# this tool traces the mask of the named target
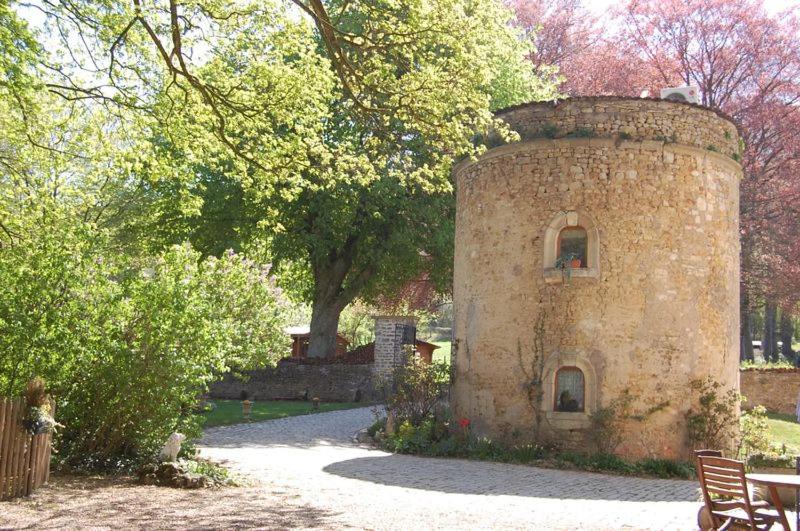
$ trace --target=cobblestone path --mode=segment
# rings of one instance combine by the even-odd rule
[[[519,465],[394,455],[357,445],[351,441],[352,434],[374,421],[370,409],[362,408],[208,430],[201,442],[201,454],[225,461],[238,471],[260,481],[263,495],[272,497],[283,505],[317,513],[312,521],[321,528],[425,529],[695,529],[695,516],[698,508],[696,483],[691,481],[630,478],[579,472],[543,469]]]

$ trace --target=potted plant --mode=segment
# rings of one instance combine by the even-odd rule
[[[249,393],[245,390],[241,390],[240,397],[242,401],[242,409],[244,419],[249,419],[251,411],[252,403],[249,399]]]
[[[563,254],[556,259],[555,266],[558,269],[562,272],[562,277],[568,281],[571,277],[571,273],[572,269],[579,268],[581,263],[580,258],[574,254],[570,253],[568,254]],[[573,265],[577,262],[577,266]]]

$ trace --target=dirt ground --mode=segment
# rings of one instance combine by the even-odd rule
[[[155,529],[252,529],[311,528],[328,527],[327,515],[321,514],[319,509],[293,504],[286,492],[256,486],[252,487],[188,490],[138,485],[130,478],[59,476],[51,478],[50,484],[38,490],[30,497],[0,503],[0,529],[133,529],[142,528]]]

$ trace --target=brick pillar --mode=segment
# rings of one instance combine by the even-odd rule
[[[404,344],[413,344],[416,334],[416,318],[404,316],[375,316],[375,340],[373,374],[378,379],[386,379],[395,367],[403,363],[405,354],[404,349]]]

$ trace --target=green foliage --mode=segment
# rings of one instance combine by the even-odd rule
[[[540,133],[544,138],[553,139],[557,137],[559,133],[558,127],[554,124],[549,122],[542,125]]]
[[[145,214],[146,222],[115,226],[129,245],[144,239],[145,254],[160,251],[159,244],[189,241],[204,254],[220,255],[223,249],[260,249],[275,266],[293,299],[312,303],[331,340],[339,312],[358,297],[370,302],[384,295],[392,295],[409,280],[426,273],[442,292],[450,289],[454,208],[450,167],[458,157],[479,155],[484,147],[471,144],[472,137],[496,129],[507,139],[515,136],[493,117],[492,109],[556,95],[552,68],[531,68],[528,58],[535,51],[511,24],[512,13],[498,0],[436,0],[398,4],[391,1],[332,2],[320,8],[283,1],[177,3],[175,21],[170,20],[168,7],[159,1],[144,13],[131,3],[115,4],[79,0],[42,6],[45,25],[59,29],[48,36],[57,53],[42,58],[65,98],[92,98],[120,119],[120,131],[133,122],[149,141],[124,157],[125,179],[145,179],[132,204],[146,211],[153,202],[159,207]],[[93,162],[118,161],[101,151],[89,157]],[[95,58],[102,58],[110,67],[96,69]],[[75,87],[74,70],[86,85]],[[312,355],[319,355],[314,339],[311,346]],[[162,54],[157,44],[173,52]]]
[[[61,443],[61,455],[66,458],[89,455],[139,457],[155,452],[173,430],[197,435],[198,424],[189,411],[198,395],[213,378],[232,368],[247,368],[256,363],[269,363],[285,346],[279,297],[267,269],[256,266],[237,255],[200,261],[198,254],[184,246],[171,250],[138,271],[123,271],[124,281],[110,284],[107,277],[97,279],[95,298],[87,305],[95,312],[80,319],[89,337],[81,338],[84,345],[75,372],[69,377],[69,389],[55,392],[65,405],[60,409],[61,422],[66,426]]]
[[[248,484],[244,479],[232,473],[224,467],[211,461],[194,457],[196,458],[183,458],[170,462],[151,462],[143,463],[136,471],[139,482],[144,484],[178,488],[223,487],[231,487],[244,486]]]
[[[747,460],[747,464],[751,469],[760,468],[778,468],[795,469],[795,457],[796,456],[778,453],[753,453]]]
[[[408,422],[402,423],[395,434],[381,438],[381,429],[376,424],[375,433],[386,449],[393,452],[442,457],[453,457],[500,462],[617,473],[624,475],[634,475],[667,478],[692,478],[694,471],[692,465],[682,462],[650,458],[638,461],[628,461],[616,455],[602,452],[591,454],[564,452],[534,443],[507,445],[482,437],[477,437],[448,421],[438,420],[431,416],[415,426]]]
[[[690,385],[698,396],[697,406],[686,413],[688,442],[693,449],[711,448],[716,449],[730,449],[738,434],[738,415],[741,396],[733,389],[723,390],[721,384],[710,378],[692,381]]]
[[[626,132],[622,131],[621,130],[618,134],[618,138],[621,140],[630,140],[633,138],[632,135]]]
[[[746,460],[751,454],[769,452],[771,448],[771,440],[766,413],[766,409],[762,406],[757,406],[750,410],[743,412],[740,418],[740,431],[739,456]]]
[[[417,425],[413,425],[407,420],[402,422],[399,426],[396,433],[392,437],[388,439],[387,444],[393,451],[400,453],[422,453],[436,440],[434,437],[434,420],[431,418],[426,418]]]
[[[676,143],[677,141],[677,137],[675,133],[674,132],[671,136],[659,135],[655,136],[654,139],[665,143]]]
[[[104,466],[154,453],[174,429],[197,434],[197,424],[188,412],[196,397],[214,377],[232,368],[246,368],[271,361],[285,348],[283,303],[268,270],[234,254],[204,260],[187,246],[175,247],[152,259],[134,260],[97,254],[97,241],[104,237],[87,226],[64,219],[55,208],[25,242],[17,241],[0,256],[0,384],[5,394],[19,394],[29,376],[43,375],[58,403],[58,420],[65,426],[59,435],[59,459],[78,466]]]
[[[757,406],[743,413],[740,420],[741,436],[738,454],[739,458],[745,460],[750,468],[794,468],[795,464],[796,446],[797,440],[791,436],[797,433],[797,425],[793,416],[769,413],[761,406]],[[788,429],[784,430],[784,424]]]
[[[588,127],[579,127],[574,131],[566,135],[567,138],[590,138],[595,136],[594,130]]]
[[[715,152],[719,152],[719,148],[714,145],[709,145],[705,148],[709,151]]]
[[[510,13],[496,0],[439,0],[399,5],[389,1],[328,4],[341,52],[333,52],[319,15],[287,2],[178,3],[180,31],[174,32],[166,9],[137,9],[133,4],[81,1],[41,6],[50,54],[44,52],[11,7],[0,5],[0,267],[0,390],[16,394],[29,376],[44,375],[58,404],[60,460],[70,465],[92,468],[121,466],[154,453],[173,429],[196,435],[199,421],[191,412],[197,396],[220,373],[270,363],[285,350],[282,329],[288,311],[268,269],[223,249],[231,247],[271,259],[294,296],[337,314],[358,296],[372,301],[426,271],[444,290],[449,283],[454,216],[450,167],[456,156],[481,154],[470,138],[499,125],[491,109],[555,95],[553,83],[526,62],[531,50],[510,26]],[[152,42],[163,38],[173,53],[163,57]],[[425,377],[431,389],[442,379],[441,370]],[[407,411],[418,422],[427,406]]]
[[[662,478],[680,478],[685,479],[694,477],[694,467],[690,464],[685,462],[662,459],[648,458],[640,461],[636,462],[637,473]]]
[[[380,432],[384,431],[386,427],[386,417],[382,417],[377,419],[367,430],[367,434],[372,437],[374,437]]]
[[[629,475],[689,478],[693,476],[693,468],[686,463],[657,459],[647,459],[634,462],[628,461],[607,451],[588,454],[560,451],[554,447],[547,447],[534,443],[508,445],[483,437],[475,436],[471,429],[471,421],[466,419],[453,420],[447,411],[438,410],[432,414],[432,406],[421,418],[406,414],[405,418],[398,416],[399,408],[386,407],[390,413],[401,420],[397,430],[390,434],[384,433],[387,419],[380,419],[367,431],[389,451],[430,456],[458,457],[483,460],[598,471],[606,471]],[[602,416],[606,433],[618,437],[616,422],[622,419],[638,418],[630,413],[631,395],[626,392],[609,407]],[[415,377],[406,381],[405,385],[412,385],[419,380]],[[406,391],[405,396],[415,396],[420,393]],[[650,409],[646,415],[660,409],[663,405]],[[601,423],[594,417],[596,427]],[[433,399],[432,394],[421,393]],[[613,447],[619,443],[610,443]]]
[[[434,362],[430,364],[425,363],[417,355],[411,355],[405,364],[399,366],[393,370],[390,380],[391,385],[386,403],[386,408],[400,424],[408,422],[410,426],[418,426],[429,417],[442,395],[442,382],[449,376],[449,368],[446,364]]]
[[[623,439],[623,433],[622,424],[629,412],[633,397],[627,391],[611,402],[608,406],[599,408],[595,411],[591,413],[590,418],[592,424],[592,428],[590,436],[594,445],[600,453],[612,453],[621,443]]]
[[[607,406],[599,408],[590,415],[592,426],[590,437],[597,451],[602,454],[612,454],[623,441],[624,433],[624,423],[628,421],[643,421],[653,414],[668,406],[669,402],[665,401],[652,406],[643,412],[634,412],[632,407],[635,398],[626,388],[619,396],[610,402]]]
[[[357,300],[345,307],[340,316],[339,327],[339,333],[345,337],[350,343],[349,348],[354,348],[374,341],[374,316],[378,313],[375,308],[360,300]]]
[[[746,360],[740,361],[740,368],[743,369],[753,370],[764,369],[794,369],[795,365],[791,362],[787,360],[782,359],[777,361],[761,362]]]
[[[578,468],[583,470],[600,471],[610,471],[626,475],[632,474],[636,472],[636,468],[632,463],[628,462],[616,455],[608,453],[585,454],[579,453],[566,452],[556,456],[555,461],[562,466]]]
[[[236,475],[231,473],[228,469],[212,461],[201,459],[182,459],[178,462],[184,470],[191,474],[196,474],[208,478],[210,484],[214,486],[243,486],[247,483],[243,479]]]

